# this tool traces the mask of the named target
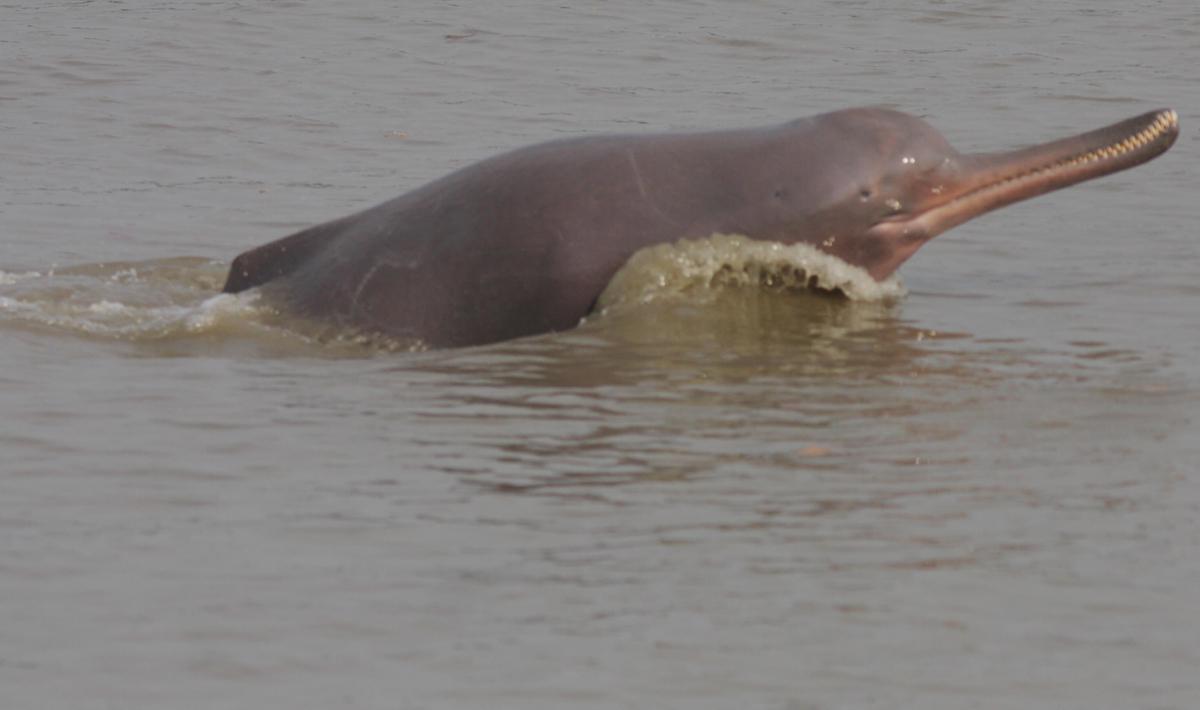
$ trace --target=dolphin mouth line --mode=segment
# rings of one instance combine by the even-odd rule
[[[1119,142],[1087,153],[1061,163],[1067,166],[1099,160],[1115,158],[1141,148],[1151,143],[1168,132],[1174,132],[1178,130],[1179,120],[1176,111],[1169,109],[1158,112],[1153,122],[1145,128]]]
[[[956,198],[950,202],[972,198],[982,192],[1006,188],[1014,183],[1036,178],[1077,166],[1085,166],[1103,161],[1114,160],[1151,146],[1163,135],[1178,129],[1178,114],[1173,110],[1168,109],[1158,113],[1149,125],[1124,139],[1104,146],[1057,160],[1045,165],[1028,169],[977,188]]]
[[[889,275],[924,243],[951,228],[998,208],[1088,180],[1130,168],[1153,159],[1171,147],[1179,133],[1179,116],[1173,109],[1163,109],[1078,135],[1009,152],[961,156],[960,177],[947,176],[946,182],[930,188],[932,199],[910,211],[892,215],[876,223],[867,232],[889,244],[890,256],[867,270],[878,281]]]
[[[942,202],[917,212],[896,215],[880,223],[902,229],[905,237],[925,240],[974,217],[999,207],[1131,167],[1151,159],[1169,148],[1178,134],[1179,118],[1175,110],[1165,109],[1157,112],[1074,137],[1004,154],[977,157],[980,184],[972,186]]]

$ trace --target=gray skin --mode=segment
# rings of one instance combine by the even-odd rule
[[[839,111],[764,128],[715,132],[587,137],[539,144],[479,162],[374,208],[294,234],[238,256],[223,290],[230,293],[261,286],[264,297],[285,312],[434,347],[464,346],[571,328],[587,314],[611,278],[634,252],[647,246],[722,233],[785,243],[805,242],[866,270],[874,279],[885,279],[924,243],[946,229],[997,207],[1145,162],[1166,150],[1178,135],[1178,118],[1172,110],[1151,112],[1096,131],[1010,153],[960,155],[925,121],[891,110],[866,108]]]

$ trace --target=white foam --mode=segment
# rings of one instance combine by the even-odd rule
[[[839,291],[852,300],[881,301],[898,299],[907,292],[895,274],[882,282],[875,281],[865,270],[805,244],[785,244],[755,240],[739,235],[714,235],[706,239],[688,240],[646,248],[634,254],[612,280],[599,299],[598,306],[601,310],[624,304],[643,303],[666,296],[695,296],[699,290],[718,290],[724,287],[760,287],[805,290]]]
[[[92,313],[105,316],[119,315],[123,315],[130,312],[130,308],[124,304],[105,300],[88,305],[87,310]]]
[[[195,333],[210,330],[226,320],[242,318],[258,314],[261,309],[259,295],[257,288],[237,294],[218,294],[207,299],[190,309],[183,321],[186,330]]]
[[[0,286],[14,285],[20,282],[42,277],[41,272],[31,271],[19,273],[7,272],[0,270]]]
[[[0,318],[94,336],[130,340],[152,340],[207,332],[225,326],[238,328],[261,313],[256,292],[236,296],[225,294],[213,296],[210,273],[221,266],[202,261],[161,260],[134,264],[87,264],[56,272],[0,273]]]
[[[136,283],[139,279],[138,269],[130,267],[116,272],[109,277],[111,281],[122,283]]]

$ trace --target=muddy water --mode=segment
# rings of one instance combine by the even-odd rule
[[[6,4],[0,7],[0,693],[3,707],[731,708],[1189,708],[1200,698],[1200,472],[1200,336],[1194,119],[1199,108],[1200,14],[1179,3],[866,3],[460,4],[161,3]],[[748,126],[856,104],[886,104],[928,117],[962,150],[998,149],[1064,135],[1165,105],[1180,111],[1184,133],[1171,153],[1144,167],[999,212],[943,235],[904,267],[896,292],[850,301],[738,277],[651,299],[636,279],[611,311],[572,332],[453,352],[400,353],[349,338],[314,338],[264,314],[252,297],[212,298],[233,254],[292,230],[368,206],[493,152],[549,138],[597,132]]]

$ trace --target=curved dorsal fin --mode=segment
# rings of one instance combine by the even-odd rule
[[[342,230],[351,217],[347,217],[315,226],[242,253],[233,260],[226,282],[222,290],[226,293],[237,293],[287,275],[294,271],[329,243],[330,239]]]

